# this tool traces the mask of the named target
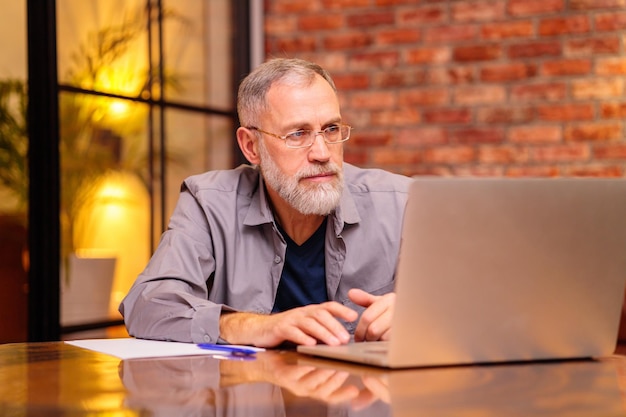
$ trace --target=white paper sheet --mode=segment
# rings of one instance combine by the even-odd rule
[[[91,339],[67,341],[65,343],[78,347],[114,356],[123,359],[130,359],[180,356],[203,355],[228,355],[224,351],[218,350],[203,349],[192,343],[187,343],[158,341],[130,338],[116,338],[112,339]],[[240,347],[257,351],[262,351],[265,349],[247,346],[231,345],[224,346]]]

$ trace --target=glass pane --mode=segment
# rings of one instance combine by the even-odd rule
[[[164,21],[164,66],[167,77],[165,87],[167,100],[214,108],[228,111],[233,105],[232,85],[231,40],[231,2],[227,0],[200,1],[196,0],[170,0],[163,2],[166,13]]]
[[[57,0],[60,95],[62,232],[62,324],[67,326],[118,318],[117,305],[146,263],[176,203],[181,182],[186,176],[217,168],[230,168],[235,117],[210,116],[208,106],[234,113],[231,89],[230,36],[230,2],[223,0],[181,0],[166,2],[159,14],[157,1],[137,0]],[[88,311],[96,302],[86,302],[87,288],[77,289],[81,304],[70,312],[65,302],[73,291],[66,288],[69,282],[100,281],[95,272],[112,271],[114,278],[109,290],[94,290],[99,294],[107,294],[108,313],[104,316]],[[78,94],[68,89],[67,85],[98,93]],[[83,272],[85,257],[94,258],[93,266]],[[163,77],[159,72],[163,62]]]
[[[60,98],[60,116],[62,271],[61,324],[67,326],[118,318],[117,306],[138,274],[145,266],[150,253],[150,205],[148,169],[149,154],[147,131],[148,105],[131,101],[83,94],[61,93]],[[88,298],[92,292],[94,299]]]
[[[27,267],[28,263],[27,230],[28,186],[27,156],[28,142],[26,120],[27,91],[26,22],[26,0],[18,0],[4,3],[0,15],[0,37],[5,40],[0,51],[0,287],[0,343],[27,341],[27,319],[28,285]]]
[[[192,112],[173,110],[166,110],[166,116],[167,154],[165,220],[169,219],[175,207],[178,197],[182,181],[188,176],[202,173],[208,170],[231,168],[231,158],[233,143],[236,140],[233,133],[234,128],[232,119],[224,116],[213,116]]]
[[[140,96],[148,86],[149,72],[147,26],[147,14],[145,10],[145,0],[57,0],[57,38],[59,81],[63,84],[68,84],[85,89],[135,97]]]

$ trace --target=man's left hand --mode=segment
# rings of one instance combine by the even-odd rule
[[[388,340],[391,332],[391,320],[394,307],[396,294],[390,293],[380,296],[373,295],[357,288],[349,290],[348,295],[350,300],[356,304],[366,308],[361,317],[355,331],[354,337],[357,342],[365,341]]]

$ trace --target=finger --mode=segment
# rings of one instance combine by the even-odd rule
[[[358,313],[350,308],[339,303],[330,301],[320,305],[326,310],[333,316],[344,320],[350,322],[355,321],[358,317]]]
[[[322,307],[312,312],[312,313],[303,323],[303,331],[325,344],[336,345],[347,343],[350,338],[350,334],[331,312]]]
[[[305,306],[274,315],[279,319],[275,324],[278,337],[298,344],[313,345],[319,342],[331,345],[337,345],[346,343],[350,340],[350,335],[342,324],[338,321],[337,317],[350,321],[354,321],[358,317],[357,313],[347,307],[335,302],[327,302],[327,303]]]
[[[385,310],[374,319],[368,322],[364,322],[363,329],[358,335],[364,339],[361,340],[370,341],[384,340],[383,337],[391,328],[391,313],[389,310]]]
[[[365,291],[357,288],[353,288],[348,291],[348,296],[351,301],[360,306],[364,307],[368,307],[375,302],[378,297],[368,293]]]
[[[383,296],[376,297],[376,302],[373,303],[363,312],[355,330],[355,341],[374,340],[380,340],[383,335],[388,331],[391,325],[391,319],[395,298],[395,293],[390,293]]]

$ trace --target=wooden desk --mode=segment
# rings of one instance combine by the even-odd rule
[[[576,361],[391,371],[311,358],[292,352],[267,351],[250,361],[222,360],[206,356],[121,361],[113,357],[56,342],[46,343],[0,345],[0,416],[80,415],[135,416],[335,416],[339,415],[372,416],[452,415],[457,416],[624,416],[626,392],[626,356],[618,355],[598,361]]]

